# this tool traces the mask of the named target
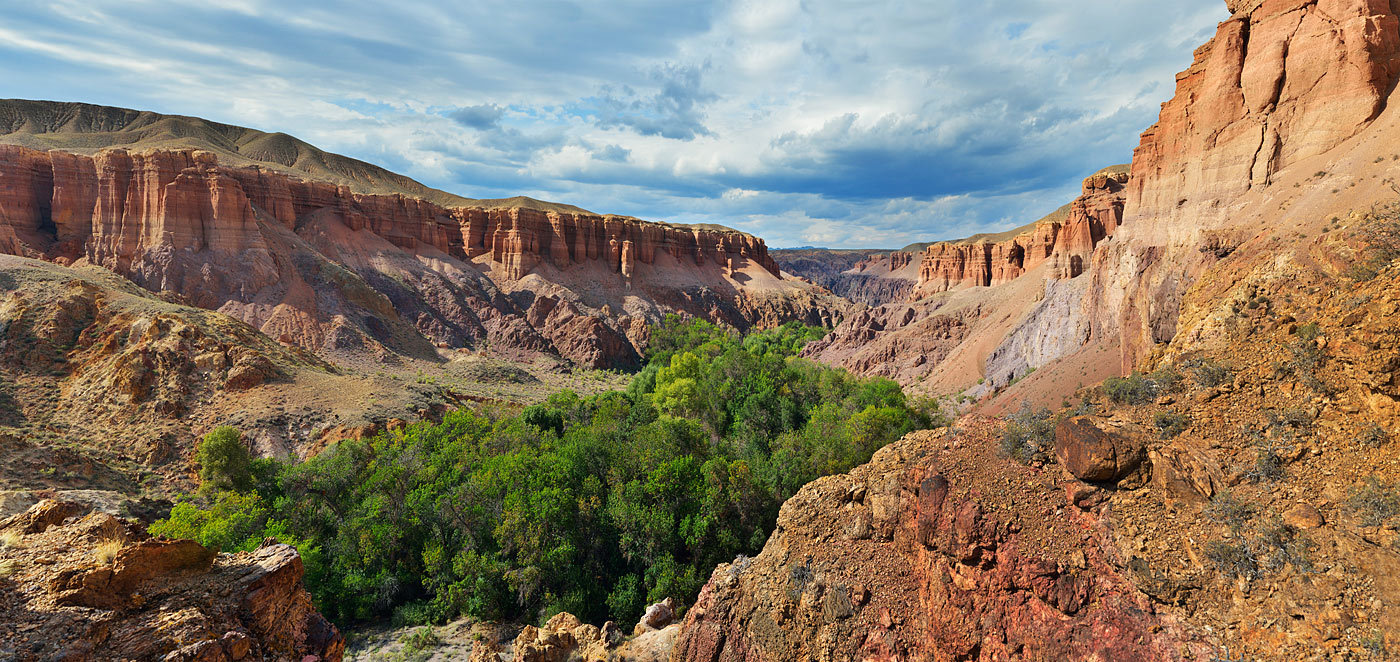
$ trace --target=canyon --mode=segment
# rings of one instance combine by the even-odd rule
[[[287,404],[316,391],[367,401],[398,393],[393,416],[428,419],[471,402],[430,384],[377,381],[361,367],[455,361],[461,351],[583,368],[637,368],[655,322],[675,312],[746,331],[796,321],[832,328],[801,356],[941,399],[953,419],[874,451],[870,463],[808,483],[783,505],[761,550],[716,567],[692,604],[660,602],[629,640],[612,622],[595,628],[564,612],[507,633],[456,624],[427,629],[462,635],[444,646],[471,659],[757,661],[1379,659],[1400,643],[1400,547],[1394,494],[1400,489],[1400,268],[1394,259],[1362,274],[1377,227],[1400,222],[1400,112],[1392,102],[1400,76],[1400,3],[1389,0],[1226,0],[1231,16],[1200,49],[1127,164],[1089,174],[1075,199],[1047,217],[1007,232],[890,250],[768,249],[763,240],[728,228],[657,223],[524,199],[484,201],[455,197],[280,136],[121,109],[22,102],[0,103],[0,262],[0,348],[11,420],[0,421],[0,487],[33,489],[25,477],[43,466],[72,467],[17,499],[35,501],[0,521],[1,595],[1,652],[41,660],[58,641],[87,656],[98,646],[169,659],[341,659],[346,641],[309,604],[296,551],[272,541],[252,552],[219,556],[195,543],[157,540],[104,508],[63,499],[190,487],[192,438],[220,421],[237,420],[257,455],[308,458],[335,441],[410,424],[379,411],[297,413]],[[99,541],[120,542],[113,559],[93,561]],[[172,139],[171,125],[203,131],[194,143]],[[126,511],[160,507],[124,499]],[[98,137],[77,142],[76,125]]]
[[[90,154],[3,144],[1,149],[0,250],[61,263],[102,265],[152,291],[178,295],[190,304],[239,317],[272,337],[312,351],[430,357],[439,349],[491,347],[494,352],[523,360],[546,355],[591,368],[634,367],[645,344],[645,325],[672,311],[699,316],[742,329],[797,319],[817,324],[839,319],[842,303],[797,280],[784,278],[761,239],[724,228],[686,227],[606,215],[531,200],[467,201],[449,208],[405,193],[364,193],[347,184],[309,179],[265,164],[225,165],[215,150],[142,146],[109,146]],[[0,137],[30,143],[48,127],[35,119]],[[60,109],[8,101],[7,115],[58,113]],[[86,113],[121,109],[79,108]]]

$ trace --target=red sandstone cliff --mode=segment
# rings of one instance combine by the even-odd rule
[[[445,207],[401,194],[373,195],[256,166],[225,167],[212,152],[193,150],[104,150],[93,156],[0,144],[0,250],[68,263],[81,260],[108,268],[151,290],[177,293],[199,306],[233,314],[277,338],[313,349],[369,350],[427,356],[435,344],[458,348],[486,343],[509,354],[554,353],[597,368],[636,362],[637,349],[628,338],[632,318],[654,318],[664,311],[683,311],[744,328],[758,321],[749,311],[774,291],[801,291],[802,284],[784,280],[761,239],[732,230],[674,226],[621,217],[523,208]],[[573,305],[535,312],[534,295],[571,301]],[[527,300],[508,294],[528,290]]]
[[[921,257],[918,283],[911,296],[916,300],[961,286],[993,286],[1008,283],[1045,262],[1050,264],[1046,277],[1054,279],[1074,278],[1085,271],[1095,245],[1114,233],[1122,221],[1125,186],[1130,179],[1124,172],[1103,172],[1083,181],[1083,194],[1071,203],[1068,214],[1062,218],[1052,217],[1037,223],[1025,232],[1001,241],[981,240],[973,242],[939,242],[927,247]]]
[[[1387,0],[1231,0],[1226,3],[1234,16],[1219,25],[1214,39],[1197,50],[1192,66],[1177,76],[1176,96],[1164,105],[1158,122],[1144,133],[1134,156],[1122,231],[1093,258],[1094,281],[1089,307],[1099,337],[1123,333],[1123,369],[1131,369],[1155,344],[1169,340],[1176,333],[1178,302],[1190,278],[1216,260],[1212,246],[1222,228],[1254,224],[1279,230],[1299,221],[1275,189],[1284,175],[1297,186],[1318,167],[1322,175],[1342,157],[1335,149],[1352,150],[1349,140],[1368,130],[1386,107],[1400,68],[1400,8]],[[1313,168],[1310,159],[1333,152]],[[1315,214],[1331,212],[1320,204]]]

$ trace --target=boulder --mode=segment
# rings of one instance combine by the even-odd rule
[[[1151,486],[1168,502],[1180,500],[1190,502],[1206,502],[1229,485],[1219,464],[1206,450],[1186,443],[1179,443],[1153,451],[1149,454],[1152,468]]]
[[[1078,479],[1091,482],[1113,482],[1130,474],[1140,466],[1144,456],[1144,445],[1136,438],[1102,430],[1086,416],[1063,419],[1057,426],[1055,432],[1055,452],[1062,466]]]

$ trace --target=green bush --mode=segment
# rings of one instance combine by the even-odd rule
[[[246,490],[251,486],[251,454],[242,441],[239,432],[232,427],[222,426],[207,433],[197,448],[196,461],[200,468],[201,487],[206,489],[223,490],[231,489]]]
[[[1017,413],[1007,417],[1001,442],[1002,451],[1009,457],[1023,463],[1027,463],[1038,460],[1043,461],[1048,458],[1048,450],[1052,447],[1054,440],[1054,430],[1057,422],[1052,412],[1048,409],[1033,409],[1028,402],[1024,402]]]
[[[1219,386],[1229,381],[1232,376],[1232,371],[1226,366],[1210,358],[1201,358],[1188,361],[1182,364],[1188,369],[1197,385],[1204,388],[1209,388]]]
[[[793,324],[742,339],[701,322],[672,321],[658,333],[662,344],[625,391],[583,397],[562,391],[514,416],[490,417],[464,410],[447,414],[441,423],[420,423],[370,439],[342,441],[301,464],[253,461],[246,491],[209,491],[180,503],[150,530],[163,535],[192,538],[229,551],[251,548],[268,535],[299,547],[307,563],[307,585],[323,614],[340,621],[389,618],[406,627],[459,617],[533,622],[558,611],[569,611],[588,621],[634,622],[648,603],[672,596],[683,604],[694,598],[716,564],[760,551],[775,524],[780,505],[805,483],[824,475],[847,471],[909,431],[944,421],[934,404],[908,402],[898,385],[886,379],[863,379],[797,358],[803,344],[821,332]]]

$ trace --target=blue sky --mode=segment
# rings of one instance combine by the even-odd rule
[[[719,223],[758,234],[774,246],[888,247],[1014,227],[1035,219],[1076,196],[1081,178],[1105,165],[1125,162],[1196,49],[1228,15],[1221,0],[982,0],[783,0],[702,2],[477,0],[462,3],[367,0],[303,3],[256,0],[58,0],[7,7],[0,29],[0,96],[89,102],[189,115],[295,135],[324,148],[373,162],[469,198],[526,195],[655,220]]]

